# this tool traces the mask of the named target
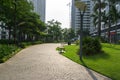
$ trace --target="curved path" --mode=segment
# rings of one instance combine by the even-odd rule
[[[101,75],[86,68],[70,60],[59,54],[58,53],[56,50],[56,47],[60,46],[60,44],[39,44],[41,45],[37,45],[26,48],[21,51],[16,55],[6,62],[7,63],[0,64],[0,80],[111,80],[106,77]]]

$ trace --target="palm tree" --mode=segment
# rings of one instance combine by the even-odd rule
[[[94,16],[94,21],[95,25],[98,25],[98,36],[100,39],[101,35],[101,18],[102,14],[101,9],[104,8],[105,8],[106,3],[105,3],[100,0],[93,0],[95,4],[94,9],[93,8],[94,12],[93,16],[94,14],[93,18]],[[98,21],[95,21],[96,20]]]
[[[102,12],[101,11],[104,7],[105,9],[106,4],[103,0],[103,2],[100,0],[93,0],[95,4],[93,9],[94,13],[92,14],[93,20],[94,25],[98,27],[96,27],[98,30],[98,36],[100,39],[101,35],[101,26],[102,18],[101,20],[102,16]]]
[[[98,25],[98,36],[100,39],[101,33],[101,0],[98,0],[99,6],[98,11],[99,9],[99,13],[98,22],[99,20]]]
[[[117,40],[117,27],[118,19],[120,19],[120,14],[119,16],[120,13],[117,11],[116,6],[116,2],[120,0],[108,0],[109,2],[109,26],[111,24],[110,20],[112,20],[112,23],[116,24],[115,25],[114,29],[115,27],[115,44]],[[111,18],[110,19],[110,17],[111,17]],[[110,35],[109,34],[109,36],[110,36]]]
[[[103,12],[102,13],[102,17],[101,21],[104,22],[104,29],[106,26],[107,23],[108,25],[108,16],[105,11]]]
[[[115,6],[116,2],[116,1],[120,1],[118,0],[107,0],[108,2],[109,3],[101,2],[101,0],[93,0],[96,4],[95,3],[94,10],[94,14],[92,14],[93,19],[93,23],[96,25],[94,26],[98,25],[98,36],[100,36],[101,32],[101,28],[100,24],[101,26],[101,21],[103,21],[106,25],[108,23],[109,24],[108,27],[108,41],[110,41],[110,32],[111,22],[114,22],[116,24],[115,29],[116,34],[117,32],[117,22],[119,18],[119,12],[118,14],[116,7],[115,9],[116,4]],[[106,7],[108,4],[109,8],[109,11],[107,15],[105,15],[105,13],[100,11],[102,10],[101,9]],[[114,37],[117,38],[117,35]],[[101,19],[102,18],[104,19]]]
[[[95,3],[94,10],[94,11],[97,10],[99,11],[98,18],[98,36],[100,39],[101,33],[101,0],[93,0],[96,4]]]
[[[96,29],[98,27],[96,27],[99,21],[98,20],[98,15],[99,15],[98,11],[96,11],[90,16],[93,17],[93,23],[95,26]]]

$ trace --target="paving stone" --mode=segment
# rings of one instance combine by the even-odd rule
[[[84,67],[72,61],[61,55],[56,51],[56,47],[60,46],[60,44],[39,44],[41,45],[37,45],[29,47],[25,49],[24,49],[17,54],[6,62],[2,64],[0,64],[0,80],[112,80],[108,78],[91,70]]]

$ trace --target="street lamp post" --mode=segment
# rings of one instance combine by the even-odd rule
[[[16,30],[16,0],[14,0],[14,4],[13,2],[14,6],[14,40],[15,44],[17,44],[16,39],[17,41]]]
[[[111,22],[110,18],[111,20],[111,15],[109,13],[108,22],[108,42],[111,43],[111,39],[110,36],[111,38],[110,32]],[[110,13],[111,4],[110,0],[109,3],[109,11]]]
[[[82,45],[83,33],[83,18],[85,11],[87,7],[88,6],[84,3],[79,1],[75,1],[75,6],[79,9],[80,13],[81,22],[80,25],[81,23],[80,28],[80,60],[82,60]]]
[[[80,58],[82,61],[82,45],[83,33],[83,18],[84,14],[83,13],[82,15],[80,11],[81,22],[80,31]]]

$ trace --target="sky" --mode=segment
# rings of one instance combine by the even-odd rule
[[[72,1],[70,0],[46,0],[46,22],[52,20],[52,19],[56,20],[61,23],[62,23],[62,26],[60,27],[65,28],[70,28],[70,7],[66,4],[68,4]]]

